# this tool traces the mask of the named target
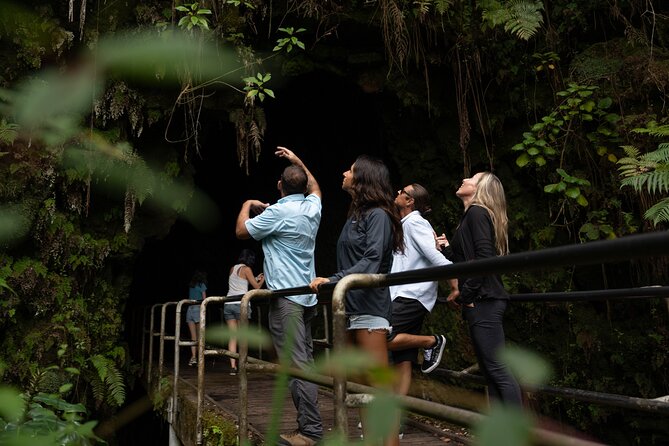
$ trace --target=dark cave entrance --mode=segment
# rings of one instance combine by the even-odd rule
[[[193,159],[194,179],[197,186],[215,201],[221,214],[221,221],[211,232],[200,232],[186,221],[178,220],[164,239],[148,239],[135,265],[130,301],[132,306],[179,300],[187,296],[188,283],[194,270],[199,269],[208,272],[208,295],[224,295],[227,290],[228,272],[243,247],[253,249],[261,258],[262,252],[259,242],[236,240],[234,232],[236,218],[243,201],[253,198],[272,203],[279,198],[275,185],[286,162],[275,157],[274,148],[278,145],[289,147],[303,159],[318,181],[323,192],[323,212],[316,250],[317,273],[328,274],[334,271],[334,247],[350,201],[349,197],[341,188],[342,174],[359,154],[365,153],[382,158],[389,164],[383,121],[384,93],[366,93],[356,84],[329,73],[315,72],[306,75],[290,78],[275,91],[277,99],[266,99],[264,105],[268,126],[259,160],[249,162],[249,176],[240,165],[237,158],[234,125],[228,121],[227,112],[209,113],[202,118],[202,158]]]

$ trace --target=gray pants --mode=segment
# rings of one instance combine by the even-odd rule
[[[269,328],[277,354],[281,357],[285,354],[284,349],[289,349],[291,366],[301,369],[313,364],[313,348],[311,328],[311,322],[316,313],[316,306],[310,307],[304,307],[285,298],[276,298],[271,301],[269,315]],[[297,421],[300,432],[309,437],[316,439],[321,439],[323,432],[321,417],[318,407],[318,388],[317,384],[294,378],[289,378],[289,386],[294,404],[297,410]]]

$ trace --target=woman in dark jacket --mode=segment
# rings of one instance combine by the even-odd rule
[[[385,164],[377,159],[361,155],[344,174],[342,188],[351,195],[352,201],[347,220],[338,239],[336,252],[338,272],[328,278],[318,277],[309,284],[316,292],[321,284],[338,280],[349,274],[357,273],[384,274],[390,272],[394,251],[403,251],[403,233],[398,209],[394,201],[394,193],[391,185],[389,172]],[[382,287],[351,290],[347,292],[345,303],[349,337],[379,365],[388,366],[387,335],[391,329],[390,323],[392,311],[392,305],[388,286]],[[399,444],[397,434],[388,433],[385,444],[391,445]]]
[[[479,365],[488,385],[489,396],[506,404],[521,405],[522,399],[519,385],[499,358],[499,353],[505,343],[503,324],[503,317],[509,299],[499,275],[484,276],[459,279],[459,297],[453,295],[448,297],[462,306],[463,317],[467,323]],[[465,211],[450,245],[453,262],[459,262],[486,258],[508,254],[508,222],[504,189],[500,181],[493,173],[481,172],[470,178],[464,179],[456,194],[463,202]]]

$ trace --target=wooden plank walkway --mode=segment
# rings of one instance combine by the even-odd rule
[[[205,393],[219,406],[228,413],[238,413],[239,403],[239,397],[238,376],[230,376],[227,358],[208,358],[206,362]],[[267,433],[271,421],[272,401],[275,384],[275,376],[253,372],[248,375],[249,397],[249,424],[263,435]],[[401,445],[441,445],[445,444],[456,445],[461,443],[445,438],[441,438],[433,433],[421,430],[411,422],[404,427],[404,436],[401,441]],[[332,394],[329,389],[322,389],[319,393],[319,406],[323,420],[324,430],[325,435],[334,428],[334,408]],[[296,418],[296,412],[289,393],[287,389],[281,412],[279,432],[283,433],[291,431],[297,427]],[[362,432],[358,427],[359,417],[357,410],[352,409],[348,411],[348,427],[351,441],[359,440]],[[197,386],[197,368],[185,366],[180,372],[180,377],[193,386]]]

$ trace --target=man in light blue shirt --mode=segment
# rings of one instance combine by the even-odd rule
[[[268,289],[280,289],[306,286],[316,277],[314,259],[315,241],[321,218],[321,193],[318,183],[302,161],[291,151],[283,147],[277,147],[276,155],[286,159],[292,163],[284,171],[277,185],[281,198],[273,205],[254,200],[248,200],[243,204],[237,219],[236,234],[241,240],[250,238],[261,241],[264,255],[264,272]],[[283,348],[291,349],[291,366],[304,369],[313,363],[313,347],[311,331],[311,322],[316,313],[317,295],[309,294],[275,298],[270,303],[269,327],[277,353],[281,355]],[[289,386],[297,412],[298,429],[293,432],[280,435],[280,445],[313,445],[322,438],[322,422],[318,406],[318,385],[291,377]],[[283,345],[289,331],[292,331],[293,345]],[[251,211],[259,214],[251,218]]]

